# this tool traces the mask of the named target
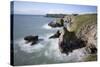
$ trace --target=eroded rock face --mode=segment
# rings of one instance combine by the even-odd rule
[[[68,54],[68,53],[73,51],[73,50],[81,48],[85,48],[85,51],[88,53],[93,54],[95,53],[96,55],[97,51],[97,35],[96,37],[97,33],[97,28],[96,28],[97,26],[96,21],[97,23],[96,18],[96,16],[94,15],[81,15],[77,17],[75,16],[76,17],[72,16],[66,16],[63,18],[63,22],[61,26],[61,27],[62,27],[64,28],[60,31],[62,31],[59,36],[59,41],[58,45],[59,43],[59,48],[62,53],[64,53]],[[57,25],[57,23],[53,23],[53,22],[49,24],[47,24],[55,28],[56,27],[60,27],[60,25]],[[54,36],[58,34],[57,33],[55,34],[54,35],[49,38],[51,38],[56,37]],[[79,26],[76,25],[78,24]],[[78,30],[75,30],[76,29]]]
[[[23,37],[25,38],[23,39],[27,41],[27,43],[31,42],[31,46],[32,45],[36,44],[38,40],[38,36],[34,36],[30,35],[30,36]]]
[[[85,41],[81,40],[82,39],[77,38],[74,32],[70,32],[65,28],[63,28],[63,30],[59,38],[59,47],[61,52],[67,54],[70,52],[74,51],[73,50],[85,47],[86,45]]]
[[[73,27],[75,18],[73,17],[75,16],[66,16],[63,18],[64,22],[64,26],[69,32],[73,32],[74,28]]]
[[[82,27],[80,32],[77,34],[79,38],[80,37],[82,40],[86,41],[86,49],[88,53],[97,53],[97,28],[96,24],[90,24],[86,25]]]
[[[75,31],[70,31],[70,29],[69,31],[70,25],[69,28],[65,26],[67,26],[68,25],[64,25],[65,27],[64,26],[63,30],[59,38],[59,47],[62,53],[64,53],[68,54],[68,53],[73,51],[73,50],[81,48],[85,48],[85,50],[89,55],[89,53],[92,54],[97,53],[97,35],[96,37],[97,33],[97,26],[95,25],[98,25],[94,22],[95,23],[90,23],[86,24],[81,27],[79,32],[77,33],[73,32]],[[69,25],[71,23],[73,23],[69,21]]]

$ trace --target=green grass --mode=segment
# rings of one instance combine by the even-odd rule
[[[84,25],[95,23],[97,23],[97,14],[87,14],[83,15],[79,15],[74,17],[74,19],[75,19],[73,23],[72,28],[74,28],[75,33],[76,32],[80,31],[81,27]]]
[[[77,35],[77,31],[78,32],[82,30],[80,29],[86,25],[97,24],[97,14],[86,14],[84,15],[79,15],[74,17],[75,21],[74,19],[74,25],[73,23],[74,29],[74,31]],[[97,54],[92,54],[90,55],[83,59],[86,61],[96,61],[97,59]]]
[[[66,33],[65,37],[67,37],[69,39],[74,39],[75,35],[73,34],[76,33],[74,34],[78,35],[76,34],[82,30],[81,28],[85,27],[85,25],[90,25],[97,24],[97,14],[85,14],[83,15],[74,16],[73,18],[74,20],[73,19],[71,30],[74,30],[72,31],[75,33],[70,33],[71,32]],[[89,56],[85,58],[85,61],[93,61],[97,60],[97,55],[96,54],[92,55],[93,54],[89,55]]]
[[[97,54],[92,54],[84,58],[84,61],[97,61]]]

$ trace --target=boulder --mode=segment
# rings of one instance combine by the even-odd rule
[[[38,40],[38,36],[34,36],[30,35],[30,36],[23,37],[25,38],[23,39],[27,41],[28,42],[26,43],[31,42],[31,46],[32,45],[36,44]]]

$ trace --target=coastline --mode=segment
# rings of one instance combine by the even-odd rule
[[[77,15],[73,16],[73,15],[66,16],[62,18],[62,17],[58,19],[64,19],[62,20],[67,21],[69,22],[69,26],[67,23],[67,27],[66,25],[62,25],[63,28],[64,26],[66,30],[64,30],[62,31],[60,36],[57,38],[61,39],[59,40],[59,44],[58,45],[60,45],[62,42],[64,46],[65,45],[69,45],[68,44],[70,45],[65,47],[58,46],[60,47],[60,50],[63,54],[63,51],[66,55],[66,51],[68,56],[68,53],[73,52],[73,50],[81,49],[84,48],[84,52],[86,55],[87,57],[83,60],[88,61],[96,61],[97,59],[97,47],[96,43],[97,45],[96,41],[97,42],[96,38],[98,37],[96,37],[97,31],[96,33],[97,27],[97,14],[85,14],[83,15]],[[55,24],[56,25],[61,23],[61,22],[57,20]],[[70,40],[71,42],[74,44],[70,44]],[[57,26],[53,28],[55,28],[60,26]],[[70,32],[65,32],[68,30]],[[79,44],[75,46],[75,43],[77,44]],[[78,47],[74,49],[75,48],[71,48],[74,47]],[[71,21],[69,20],[71,17]],[[74,34],[70,34],[72,33],[76,33]],[[74,36],[75,38],[75,39],[73,38]],[[52,24],[51,27],[53,26]],[[75,41],[76,38],[76,43]],[[81,45],[83,44],[84,46]],[[67,35],[67,39],[66,37]],[[66,49],[67,47],[67,51]],[[88,35],[89,34],[91,35]],[[70,36],[71,35],[71,38]],[[89,39],[86,39],[87,38]]]

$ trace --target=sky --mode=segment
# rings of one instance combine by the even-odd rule
[[[69,14],[76,13],[80,14],[91,13],[97,13],[97,7],[95,6],[91,6],[81,5],[77,5],[65,4],[61,4],[47,3],[33,2],[18,1],[14,1],[14,7],[13,5],[14,9],[14,14],[24,14],[39,15],[43,15],[48,13],[51,14]]]

